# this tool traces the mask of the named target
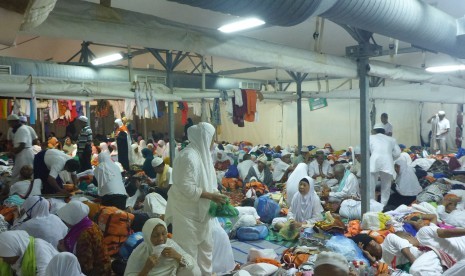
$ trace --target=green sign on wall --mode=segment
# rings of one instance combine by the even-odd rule
[[[327,99],[325,98],[310,98],[309,100],[310,110],[313,111],[322,108],[327,107]]]

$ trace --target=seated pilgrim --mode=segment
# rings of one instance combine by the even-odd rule
[[[338,181],[338,185],[336,185],[331,188],[327,186],[323,186],[322,197],[329,197],[329,202],[339,202],[349,198],[359,198],[360,196],[359,184],[357,178],[350,170],[346,170],[342,164],[337,164],[334,168],[334,178]]]
[[[175,242],[171,239],[167,238],[167,228],[165,222],[157,218],[153,218],[146,221],[142,229],[144,240],[132,253],[129,257],[124,275],[127,276],[150,275],[165,276],[178,275],[195,276],[200,275],[200,271],[194,259],[188,254]]]
[[[267,159],[266,155],[262,154],[261,156],[257,158],[257,163],[250,168],[247,176],[244,181],[244,183],[249,183],[252,177],[254,177],[260,182],[268,186],[269,188],[273,183],[273,176],[267,164]]]
[[[330,162],[327,160],[324,152],[320,150],[316,152],[316,157],[308,166],[308,175],[312,178],[317,181],[323,180],[327,180],[324,182],[329,186],[334,186],[337,182],[337,180],[331,179],[334,177],[333,173],[333,169],[331,166]]]
[[[281,150],[281,158],[275,158],[273,161],[273,181],[277,183],[283,183],[287,181],[289,173],[290,173],[294,170],[294,166],[292,164],[291,159],[291,155],[292,153],[286,150]]]
[[[311,225],[318,221],[320,221],[323,219],[322,215],[323,209],[320,199],[314,190],[314,185],[315,183],[313,179],[309,177],[305,177],[300,180],[299,185],[299,192],[294,195],[292,199],[287,217],[282,217],[273,219],[272,226],[275,230],[279,230],[283,227],[286,222],[290,222],[294,227],[305,227],[305,225]]]

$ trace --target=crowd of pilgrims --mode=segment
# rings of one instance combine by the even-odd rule
[[[465,210],[462,198],[465,187],[461,177],[452,177],[452,172],[461,166],[463,160],[454,155],[425,155],[422,148],[401,146],[376,125],[370,138],[370,213],[361,214],[361,152],[358,146],[335,151],[329,142],[322,147],[306,146],[299,148],[288,146],[253,145],[245,141],[235,143],[213,142],[215,129],[208,123],[193,124],[191,119],[185,129],[184,142],[176,144],[172,168],[170,163],[168,139],[155,141],[132,135],[125,118],[115,120],[114,140],[96,140],[85,116],[80,116],[76,122],[79,134],[75,142],[68,136],[61,142],[52,135],[46,143],[40,143],[34,130],[17,115],[9,115],[8,144],[2,174],[0,241],[1,275],[168,275],[209,275],[229,272],[233,275],[247,275],[234,260],[230,240],[238,228],[263,224],[255,207],[259,197],[278,193],[284,197],[280,201],[281,213],[268,224],[275,231],[291,226],[302,231],[318,225],[326,229],[339,229],[341,234],[353,240],[371,265],[387,264],[387,269],[377,275],[388,275],[395,269],[399,275],[463,275],[465,271]],[[132,252],[128,260],[120,261],[109,248],[100,223],[94,220],[95,210],[103,206],[114,207],[133,217],[130,233],[142,231],[143,241]],[[355,275],[344,257],[337,253],[321,252],[314,263],[314,275]],[[217,218],[210,217],[208,211],[211,202],[234,205],[239,213],[228,236]]]

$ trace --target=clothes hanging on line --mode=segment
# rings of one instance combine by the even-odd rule
[[[255,90],[245,90],[246,94],[247,106],[247,111],[245,115],[244,116],[244,120],[250,122],[254,122],[255,120],[255,114],[257,110],[257,95]]]

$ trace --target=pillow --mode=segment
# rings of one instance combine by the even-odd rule
[[[257,276],[267,276],[275,273],[278,269],[279,268],[271,264],[263,263],[256,263],[258,264],[254,264],[248,265],[242,268],[243,271],[247,271],[248,272],[252,275]]]

